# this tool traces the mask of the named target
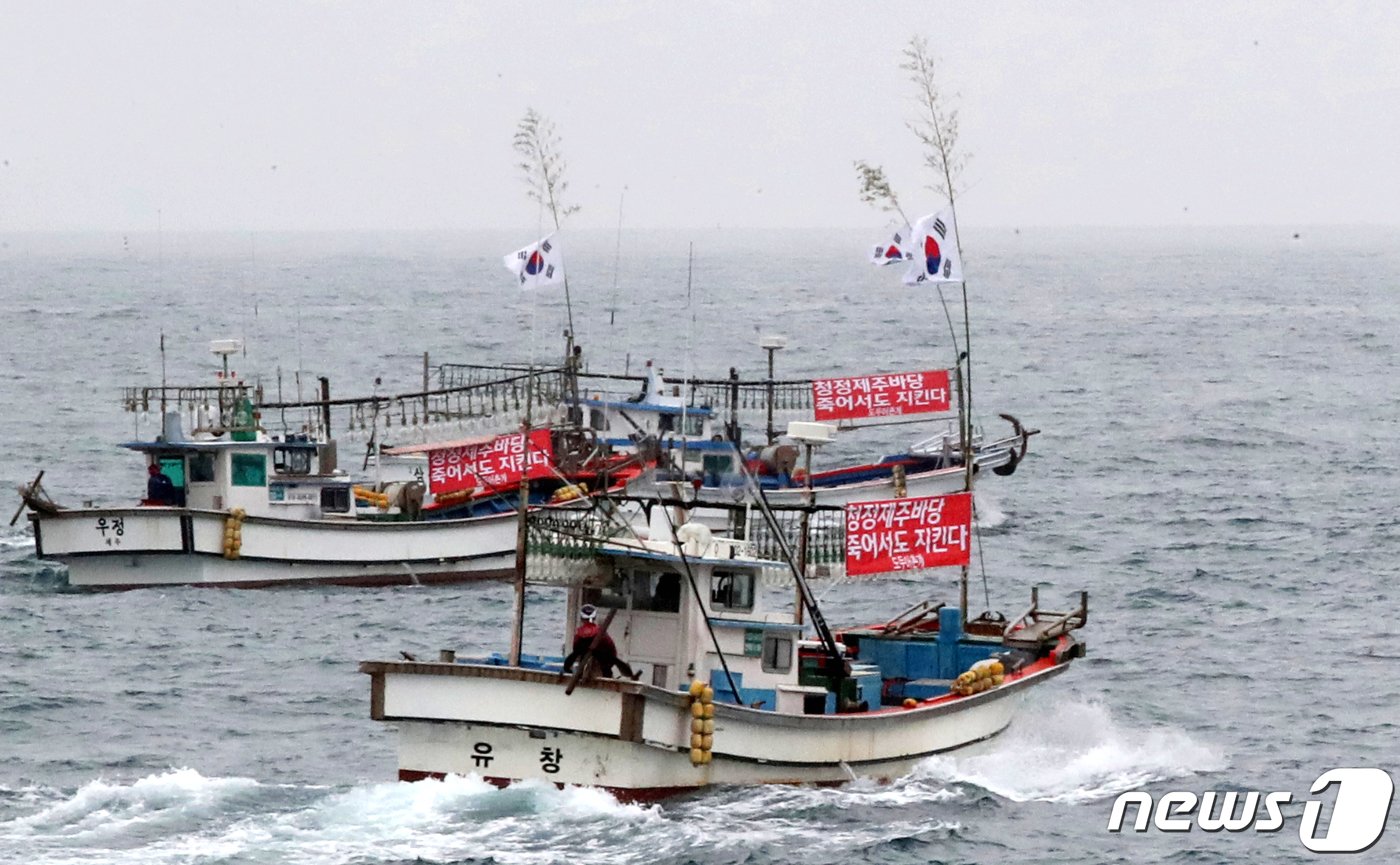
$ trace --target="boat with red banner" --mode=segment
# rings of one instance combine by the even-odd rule
[[[624,799],[650,799],[713,786],[773,783],[841,783],[860,777],[887,779],[906,773],[918,760],[994,737],[1010,724],[1027,692],[1063,673],[1085,649],[1073,634],[1087,619],[1087,594],[1068,612],[1042,610],[1035,592],[1029,610],[1012,620],[988,614],[969,620],[966,608],[927,600],[873,625],[829,627],[800,562],[785,545],[785,560],[766,559],[742,529],[723,535],[690,516],[701,504],[689,484],[669,483],[641,503],[651,511],[644,527],[613,518],[611,499],[593,499],[588,509],[557,515],[531,514],[526,580],[566,591],[565,618],[553,624],[569,656],[529,656],[520,650],[521,605],[508,652],[467,659],[445,649],[438,659],[365,661],[359,669],[370,676],[370,717],[397,727],[400,780],[475,774],[501,786],[523,779],[604,787]],[[970,493],[850,504],[839,510],[847,578],[967,564],[972,546]],[[761,584],[780,573],[797,586],[797,604],[775,607]],[[732,514],[761,512],[772,537],[784,538],[774,511],[751,486],[755,499]]]
[[[383,477],[377,465],[369,478],[347,472],[339,463],[336,442],[329,434],[332,408],[350,412],[363,405],[358,400],[331,401],[324,379],[322,400],[296,405],[311,410],[300,422],[286,419],[287,404],[265,403],[260,389],[226,370],[214,386],[135,388],[126,395],[129,411],[157,412],[162,422],[155,436],[121,445],[142,457],[145,475],[130,504],[64,507],[51,500],[37,480],[20,491],[31,512],[37,557],[65,564],[71,586],[119,589],[182,584],[239,587],[311,583],[370,585],[443,582],[506,577],[514,572],[519,531],[513,515],[519,506],[566,509],[592,489],[625,482],[637,462],[600,453],[574,431],[550,429],[484,435],[401,449],[428,468],[427,476]],[[282,412],[280,432],[263,421],[269,409]],[[221,342],[215,343],[215,353],[238,350]]]
[[[952,402],[949,370],[899,372],[826,379],[742,379],[734,369],[726,379],[671,378],[649,360],[640,375],[576,372],[577,424],[595,436],[598,444],[618,454],[646,453],[648,463],[675,470],[700,487],[703,500],[733,503],[746,473],[753,474],[774,504],[798,504],[813,495],[818,503],[837,505],[898,495],[940,495],[964,488],[963,449]],[[904,452],[814,471],[799,466],[802,447],[775,429],[775,419],[833,424],[844,435],[879,425],[943,423],[937,434],[924,436]],[[1012,427],[1009,434],[992,440],[974,428],[969,448],[975,474],[988,470],[1001,477],[1013,474],[1027,454],[1030,438],[1039,433],[1008,413],[1001,416]],[[438,371],[439,386],[463,386],[493,372],[499,377],[524,365],[496,367],[444,363]],[[568,416],[569,389],[554,388],[557,417]]]

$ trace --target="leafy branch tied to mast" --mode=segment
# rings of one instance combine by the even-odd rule
[[[924,37],[914,36],[902,53],[904,58],[899,67],[906,72],[916,91],[917,117],[906,124],[924,146],[924,164],[936,176],[929,188],[955,204],[958,183],[970,157],[958,151],[959,115],[953,101],[957,95],[945,96],[938,86],[935,60]]]
[[[564,196],[568,189],[568,183],[564,176],[567,164],[561,150],[561,141],[552,122],[530,107],[518,124],[513,139],[513,147],[520,159],[518,165],[527,188],[527,196],[550,214],[556,231],[561,228],[563,220],[580,209],[578,204],[569,205],[564,203]],[[567,270],[564,281],[570,340],[574,331]]]

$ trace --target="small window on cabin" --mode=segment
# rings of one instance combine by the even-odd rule
[[[652,611],[675,613],[679,612],[681,596],[681,579],[678,573],[671,571],[652,574],[653,586],[651,597],[652,602],[651,607]]]
[[[691,437],[698,437],[704,435],[704,416],[697,414],[687,413],[685,417],[684,430],[685,435]]]
[[[658,420],[658,433],[674,432],[676,419],[673,415],[664,413],[659,415]]]
[[[215,479],[215,455],[210,453],[197,453],[190,456],[189,461],[189,479],[191,483],[212,483]]]
[[[261,454],[231,454],[232,481],[233,486],[250,486],[257,487],[266,486],[266,457]]]
[[[351,492],[349,486],[328,486],[321,489],[321,508],[323,512],[343,513],[350,510]]]
[[[590,411],[590,428],[596,431],[607,431],[609,428],[608,418],[605,410],[598,408],[592,408]]]
[[[185,487],[185,471],[184,458],[180,456],[161,456],[158,461],[160,472],[166,475],[177,490]]]
[[[746,572],[737,572],[716,570],[712,575],[711,586],[711,606],[717,608],[748,611],[753,609],[754,583],[754,574]]]
[[[791,669],[792,659],[792,647],[793,639],[789,636],[769,633],[764,635],[762,650],[762,668],[763,672],[780,673],[786,673]]]
[[[279,447],[274,450],[274,469],[278,474],[305,475],[310,473],[312,451],[307,448],[291,448]]]

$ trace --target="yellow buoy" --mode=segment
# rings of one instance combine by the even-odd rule
[[[696,748],[692,748],[690,751],[690,758],[693,765],[701,765],[704,761],[705,753],[702,749]]]
[[[702,714],[699,716],[709,720],[714,717],[714,708],[713,704],[695,704],[700,706]]]
[[[689,686],[689,696],[693,698],[700,698],[706,686],[703,681],[699,679],[694,679]]]
[[[702,751],[701,753],[702,757],[701,762],[703,764],[710,764],[712,757],[712,752],[708,751]]]
[[[690,711],[693,718],[701,718],[705,717],[704,712],[707,707],[697,702],[695,702],[690,705]]]
[[[908,697],[903,702],[903,707],[907,709],[911,709],[916,707],[918,705],[918,701],[911,697]]]
[[[692,750],[705,748],[704,741],[704,736],[698,733],[693,733],[691,737],[691,746]]]
[[[715,727],[713,719],[704,719],[699,722],[702,728],[699,732],[706,735],[710,735],[713,734]]]
[[[713,735],[704,735],[699,738],[701,738],[701,748],[706,751],[711,750],[713,742]]]
[[[704,686],[700,695],[700,699],[702,703],[708,704],[713,702],[714,693],[713,688],[709,686]]]
[[[700,734],[705,732],[704,727],[705,721],[699,718],[693,718],[691,722],[691,730],[693,734]]]

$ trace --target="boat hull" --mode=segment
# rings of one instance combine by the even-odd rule
[[[518,521],[510,514],[468,519],[425,522],[373,522],[342,520],[295,520],[249,517],[237,523],[239,539],[236,555],[230,555],[225,536],[230,524],[227,512],[177,508],[143,507],[139,508],[70,510],[34,516],[37,556],[65,564],[71,586],[117,589],[173,585],[256,587],[285,584],[385,585],[457,581],[505,577],[513,571]]]
[[[998,688],[973,696],[920,703],[915,708],[837,715],[791,715],[716,704],[711,762],[696,767],[690,760],[691,713],[687,696],[632,683],[604,680],[565,696],[562,679],[550,673],[466,665],[368,662],[360,667],[372,676],[372,716],[398,726],[399,777],[404,780],[473,773],[500,783],[530,779],[607,788],[623,798],[648,799],[718,785],[797,784],[839,784],[858,778],[890,779],[907,773],[921,758],[962,748],[995,736],[1010,724],[1027,689],[1066,668],[1046,660]]]

